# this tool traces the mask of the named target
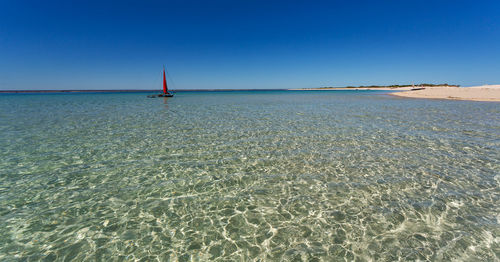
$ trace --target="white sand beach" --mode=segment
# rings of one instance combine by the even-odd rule
[[[395,96],[413,98],[441,99],[461,100],[480,101],[485,101],[500,102],[500,85],[482,85],[484,86],[462,87],[448,87],[444,86],[432,87],[425,87],[425,89],[421,90],[397,92],[390,94]],[[402,90],[400,89],[391,89],[394,90]]]

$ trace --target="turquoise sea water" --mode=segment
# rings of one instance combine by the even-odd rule
[[[499,103],[405,99],[367,91],[254,91],[250,92],[209,92],[177,93],[174,98],[148,99],[145,94],[72,94],[0,95],[0,261],[57,261],[70,260],[131,261],[207,261],[350,261],[435,260],[498,261],[500,257],[500,109]]]

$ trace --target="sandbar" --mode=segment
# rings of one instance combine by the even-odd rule
[[[391,93],[390,95],[402,97],[415,98],[438,99],[462,100],[477,101],[500,102],[500,85],[482,85],[484,86],[462,87],[448,87],[444,86],[430,87],[426,87],[422,90],[418,90],[397,92]]]

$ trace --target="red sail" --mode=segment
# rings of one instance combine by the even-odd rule
[[[167,91],[167,87],[165,74],[165,70],[164,68],[163,75],[163,91],[166,95]]]

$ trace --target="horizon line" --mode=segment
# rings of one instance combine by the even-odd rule
[[[56,89],[47,89],[45,90],[0,90],[0,93],[73,93],[108,92],[161,92],[161,90],[153,89],[60,89],[62,90]],[[277,91],[292,90],[290,89],[173,89],[168,91],[177,92],[204,91]]]

